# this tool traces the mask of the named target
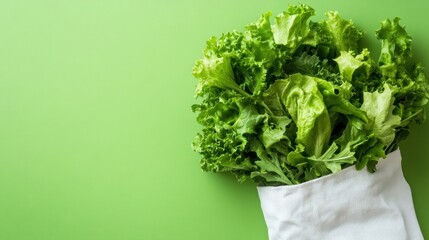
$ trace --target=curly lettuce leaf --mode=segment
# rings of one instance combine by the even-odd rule
[[[203,127],[193,142],[193,149],[202,155],[201,166],[205,171],[234,173],[240,182],[249,179],[264,185],[297,184],[339,171],[354,164],[357,169],[367,168],[371,173],[375,171],[378,160],[397,148],[399,143],[407,137],[412,123],[421,124],[426,118],[425,107],[429,100],[429,87],[421,64],[411,65],[411,38],[397,19],[383,21],[380,29],[376,33],[382,44],[378,63],[371,58],[369,50],[359,45],[363,33],[351,21],[342,19],[337,12],[327,12],[325,21],[313,22],[309,19],[314,15],[314,9],[306,5],[293,5],[274,19],[274,24],[270,23],[271,12],[264,13],[259,20],[246,26],[243,31],[232,31],[209,39],[201,59],[196,62],[193,73],[198,82],[196,96],[201,98],[201,103],[193,105],[193,109],[197,114],[197,120]]]
[[[294,52],[297,47],[301,44],[310,33],[310,29],[307,22],[310,17],[314,15],[314,9],[307,5],[302,4],[295,6],[291,5],[288,10],[279,15],[275,19],[275,23],[272,27],[273,36],[276,44],[283,45],[287,46],[290,50],[290,52]]]
[[[378,63],[381,71],[383,75],[387,78],[395,78],[398,71],[402,70],[403,66],[411,57],[411,44],[412,40],[406,31],[404,27],[399,24],[400,18],[394,18],[392,22],[389,18],[381,23],[381,28],[376,31],[377,37],[381,42],[381,52]]]
[[[393,96],[393,91],[389,85],[385,83],[384,87],[384,91],[380,93],[378,92],[368,93],[370,92],[364,92],[364,101],[361,107],[362,110],[365,111],[368,117],[368,123],[366,126],[366,130],[375,134],[376,137],[382,142],[385,147],[388,147],[393,141],[395,137],[395,128],[399,126],[401,122],[401,117],[393,114],[394,105],[393,104],[395,99]]]
[[[365,77],[368,78],[370,73],[371,68],[371,64],[369,56],[369,51],[368,49],[364,49],[359,55],[355,56],[353,52],[340,51],[340,56],[334,59],[334,60],[338,65],[339,70],[342,77],[343,81],[351,82],[355,71],[362,67],[363,68],[364,68]]]
[[[197,61],[193,71],[193,74],[199,81],[196,91],[196,95],[201,95],[206,87],[211,86],[227,89],[231,89],[235,90],[239,92],[244,92],[238,85],[235,81],[233,71],[228,57],[217,57],[208,53],[203,59]]]
[[[331,45],[335,46],[338,52],[344,51],[349,52],[347,51],[352,51],[357,52],[358,48],[358,41],[362,38],[363,32],[357,28],[355,26],[351,20],[346,20],[342,19],[336,11],[331,11],[326,13],[327,20],[323,22],[323,26],[329,34],[331,38]]]
[[[255,163],[259,168],[258,170],[251,173],[250,177],[256,179],[260,178],[263,182],[275,184],[285,184],[289,185],[293,184],[293,181],[287,177],[280,165],[279,159],[275,157],[277,155],[269,155],[262,143],[257,138],[252,138],[250,142],[250,149],[257,154],[259,160],[255,161]]]
[[[297,128],[296,142],[297,148],[311,156],[321,156],[329,140],[330,134],[330,119],[326,107],[324,103],[322,94],[319,92],[316,81],[311,77],[299,74],[295,74],[288,77],[288,79],[275,81],[270,87],[270,92],[275,92],[279,99],[282,99],[283,106],[296,124]]]

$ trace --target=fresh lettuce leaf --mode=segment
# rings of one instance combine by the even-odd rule
[[[327,31],[331,38],[331,45],[335,46],[338,52],[344,51],[348,52],[349,51],[357,52],[358,48],[358,41],[362,38],[363,32],[355,27],[355,26],[351,20],[346,20],[342,19],[336,11],[331,11],[326,13],[327,20],[322,23]]]
[[[281,45],[285,45],[291,50],[289,51],[293,53],[297,47],[301,44],[310,33],[310,29],[307,22],[310,17],[314,15],[314,9],[307,5],[301,4],[302,5],[295,6],[291,5],[288,10],[278,15],[275,19],[275,23],[272,27],[273,36],[276,44]]]
[[[192,73],[197,80],[196,96],[201,99],[200,103],[193,105],[192,110],[197,113],[197,120],[203,127],[193,142],[193,149],[202,155],[201,168],[206,171],[232,173],[241,181],[251,180],[264,185],[284,185],[297,184],[339,171],[353,165],[359,170],[365,168],[372,172],[376,171],[377,161],[396,149],[401,141],[405,140],[411,130],[411,124],[422,124],[426,118],[425,107],[429,100],[429,87],[421,64],[412,64],[411,38],[399,22],[399,18],[383,21],[376,35],[381,42],[381,52],[378,61],[372,60],[370,51],[359,42],[364,33],[354,25],[352,21],[342,19],[336,11],[327,12],[325,20],[314,22],[310,19],[316,12],[308,5],[292,5],[271,22],[272,12],[264,13],[260,19],[244,27],[243,31],[233,31],[209,39],[201,59],[197,60]]]
[[[366,126],[367,131],[374,133],[377,138],[382,142],[385,147],[389,146],[393,141],[395,137],[395,128],[399,126],[401,121],[400,117],[396,115],[393,115],[393,107],[394,99],[392,90],[387,83],[384,86],[384,91],[380,93],[378,92],[369,93],[367,92],[364,93],[364,101],[361,107],[362,110],[366,112],[369,120]]]
[[[381,52],[379,60],[379,67],[383,75],[388,78],[395,78],[398,71],[401,71],[405,64],[411,56],[411,44],[412,40],[405,30],[405,28],[399,24],[399,18],[394,18],[393,21],[387,19],[381,23],[381,28],[376,31],[377,38],[381,40]]]

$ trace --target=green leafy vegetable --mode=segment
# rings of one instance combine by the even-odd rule
[[[429,101],[429,89],[421,64],[411,65],[411,38],[397,19],[383,21],[376,34],[381,43],[381,53],[378,61],[372,60],[369,50],[359,45],[363,34],[350,20],[342,19],[337,12],[328,12],[324,21],[314,22],[309,19],[316,13],[309,5],[292,5],[271,22],[271,12],[266,13],[257,21],[245,27],[243,31],[234,31],[209,39],[202,58],[196,62],[193,73],[198,82],[196,94],[202,101],[191,108],[198,114],[197,121],[204,126],[193,142],[193,149],[202,155],[201,166],[203,170],[215,172],[232,172],[241,182],[250,179],[265,185],[297,184],[339,171],[354,164],[358,170],[365,168],[372,172],[376,170],[377,161],[398,147],[398,143],[407,137],[412,123],[421,124],[425,119],[424,107]]]

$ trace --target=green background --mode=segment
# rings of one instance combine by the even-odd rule
[[[206,40],[211,36],[236,29],[242,30],[243,26],[258,19],[261,13],[271,10],[277,15],[292,1],[268,0],[165,1],[127,0],[117,1],[59,0],[21,1],[0,1],[0,240],[17,240],[156,239],[255,240],[267,239],[267,232],[255,187],[252,183],[239,184],[229,175],[203,173],[199,168],[199,156],[191,150],[190,143],[200,127],[189,107],[196,101],[193,96],[196,82],[191,73],[194,62],[200,57]],[[317,19],[321,19],[325,11],[337,9],[344,18],[350,19],[367,32],[367,41],[375,52],[380,48],[373,34],[382,19],[400,16],[414,40],[413,45],[416,57],[429,69],[429,33],[427,29],[428,4],[421,1],[315,0],[300,2],[308,3],[316,9]],[[408,140],[402,144],[405,175],[412,188],[417,215],[424,235],[429,238],[429,173],[429,122],[415,128]]]

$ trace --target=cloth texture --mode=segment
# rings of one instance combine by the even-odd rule
[[[370,173],[365,170],[357,171],[354,166],[344,169],[339,172],[297,185],[279,186],[261,186],[257,188],[270,240],[309,240],[313,239],[324,240],[336,239],[341,240],[373,240],[421,240],[423,237],[416,217],[410,188],[403,175],[401,164],[401,155],[399,149],[379,161],[376,173]]]

